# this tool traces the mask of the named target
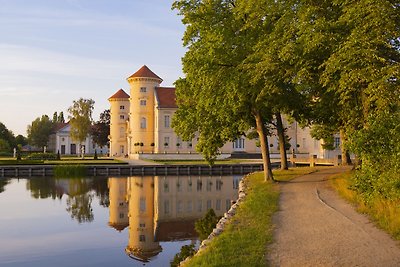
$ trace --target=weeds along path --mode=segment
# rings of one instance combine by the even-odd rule
[[[332,175],[349,170],[341,167],[332,167],[307,175],[297,178],[289,182],[281,183],[281,192],[279,210],[273,217],[274,229],[274,242],[268,249],[268,265],[275,266],[400,266],[400,245],[387,234],[373,225],[367,217],[356,212],[352,206],[341,199],[329,186],[327,181]]]

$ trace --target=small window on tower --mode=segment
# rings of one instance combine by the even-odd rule
[[[140,105],[142,106],[146,106],[146,100],[140,100]]]
[[[140,90],[140,92],[145,93],[146,93],[147,90],[146,87],[141,87]]]
[[[120,115],[120,119],[123,119],[121,120],[125,119],[124,115]]]
[[[124,110],[125,107],[122,105],[120,106],[120,110]]]

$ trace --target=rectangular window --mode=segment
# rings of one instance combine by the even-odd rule
[[[226,199],[226,211],[228,211],[229,210],[231,206],[231,202],[230,199]]]
[[[140,222],[139,227],[144,228],[145,228],[145,223],[141,223]]]
[[[221,210],[221,201],[222,200],[218,199],[216,201],[216,210],[219,211]]]
[[[177,203],[177,213],[182,213],[183,211],[183,203],[180,199]]]
[[[124,120],[125,119],[124,115],[120,115],[120,119]]]
[[[140,200],[140,211],[143,212],[146,210],[146,201],[144,197],[141,197]]]
[[[146,118],[142,117],[144,118],[141,118],[140,123],[140,128],[142,129],[146,129]]]
[[[197,180],[197,189],[198,193],[200,191],[202,191],[202,182],[199,178],[199,180]]]
[[[244,150],[245,146],[245,139],[243,138],[238,138],[240,139],[236,139],[233,143],[233,149],[238,150]]]
[[[211,179],[207,179],[206,189],[207,191],[211,191],[212,184],[212,180]]]
[[[120,110],[124,110],[125,108],[125,106],[121,105],[120,108]]]
[[[207,210],[210,210],[212,207],[212,201],[211,200],[207,200]]]
[[[335,137],[334,140],[334,146],[336,149],[340,147],[340,138],[339,137]]]
[[[120,219],[123,219],[124,217],[124,213],[120,213],[119,216]]]
[[[197,210],[198,212],[202,212],[202,200],[198,200],[197,205]]]
[[[216,180],[216,191],[221,191],[222,187],[222,182],[221,178],[220,178]]]
[[[164,203],[164,214],[169,214],[170,213],[169,200],[165,200]]]
[[[190,200],[187,202],[187,206],[186,211],[189,213],[191,213],[193,208],[192,207],[193,205],[192,200]]]
[[[126,137],[125,136],[125,128],[124,127],[120,127],[120,138]]]
[[[170,116],[169,115],[165,115],[164,118],[164,127],[166,128],[170,128]]]
[[[168,193],[169,191],[169,186],[168,182],[164,182],[164,192]]]
[[[141,87],[140,90],[141,93],[146,93],[147,90],[146,87]]]
[[[145,240],[145,235],[140,235],[139,238],[140,243],[141,242],[145,242],[146,238]]]
[[[140,106],[146,106],[146,100],[140,100]]]

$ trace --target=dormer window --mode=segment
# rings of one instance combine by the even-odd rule
[[[147,91],[146,87],[140,87],[140,92],[142,93],[146,93]]]
[[[125,106],[121,105],[120,108],[120,110],[124,110],[125,108]]]

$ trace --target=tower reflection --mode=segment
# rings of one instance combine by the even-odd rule
[[[194,222],[205,214],[211,207],[219,217],[230,208],[232,201],[236,200],[238,196],[237,192],[240,176],[146,176],[142,177],[134,176],[126,178],[108,178],[110,204],[109,209],[109,225],[120,232],[129,225],[129,235],[128,244],[125,251],[128,256],[138,261],[147,262],[160,253],[162,249],[159,242],[178,240],[196,240],[197,235],[194,229]]]

